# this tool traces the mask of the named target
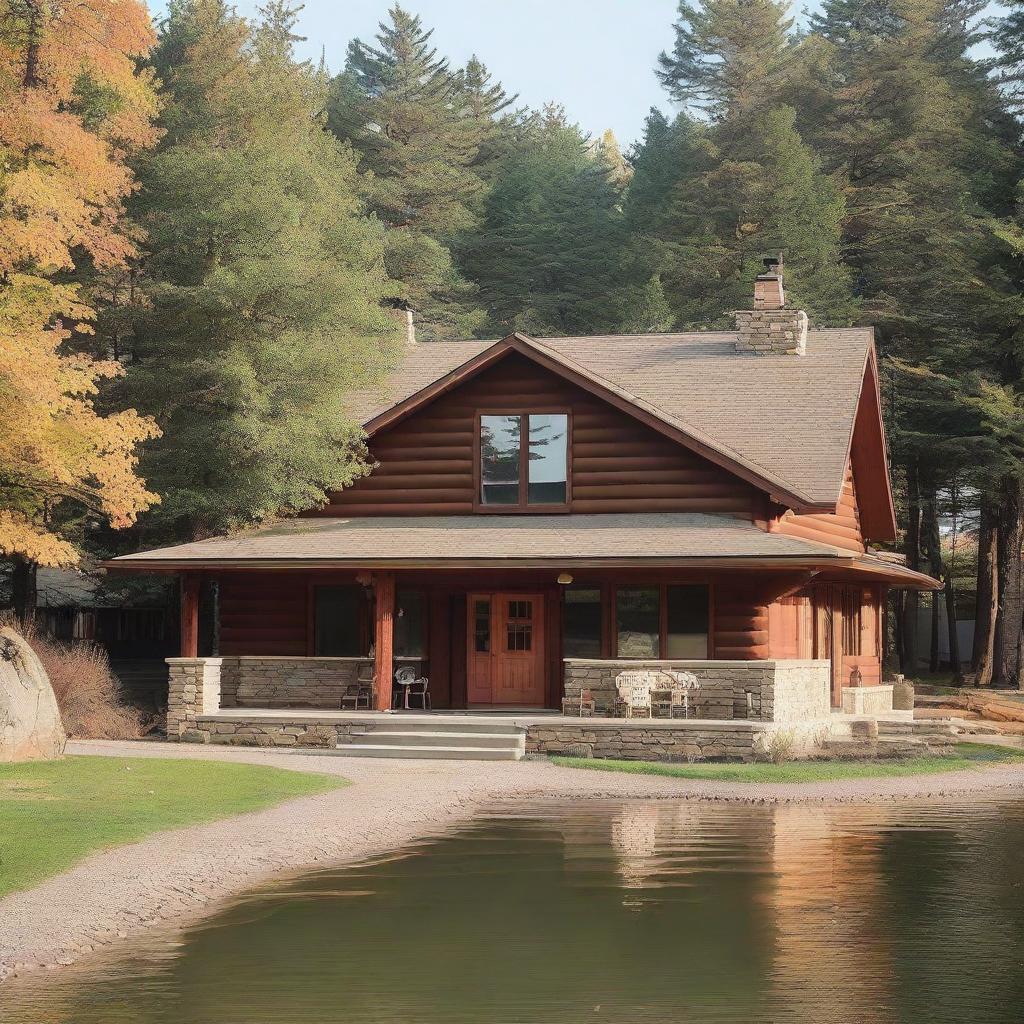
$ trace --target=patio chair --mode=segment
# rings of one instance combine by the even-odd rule
[[[406,710],[411,708],[410,701],[419,700],[422,710],[426,711],[431,710],[431,700],[429,690],[429,681],[428,677],[420,677],[414,679],[412,683],[405,690]]]
[[[341,698],[341,709],[359,710],[361,709],[370,710],[372,702],[372,688],[366,683],[348,684]]]
[[[630,687],[626,695],[626,718],[643,717],[652,718],[652,712],[651,687],[644,685],[635,685]]]
[[[579,717],[594,717],[596,713],[596,703],[592,691],[587,688],[582,688],[578,696],[574,697],[566,697],[562,699],[562,713],[567,716],[571,715]]]

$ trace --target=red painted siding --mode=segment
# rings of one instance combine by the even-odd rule
[[[770,524],[770,531],[781,533],[818,543],[822,543],[858,553],[863,553],[865,549],[857,497],[852,470],[848,465],[836,513],[810,514],[799,515],[788,511]]]

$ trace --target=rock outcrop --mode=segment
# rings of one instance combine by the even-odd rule
[[[58,706],[46,672],[35,653],[23,637],[8,626],[0,629],[0,763],[57,758],[63,753],[66,737]]]

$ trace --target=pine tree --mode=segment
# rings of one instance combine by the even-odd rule
[[[322,503],[326,490],[342,486],[363,471],[361,434],[345,413],[345,390],[378,375],[388,360],[395,333],[393,321],[380,306],[388,292],[380,230],[366,217],[357,198],[356,157],[321,128],[327,85],[314,69],[292,57],[294,9],[274,0],[262,9],[262,22],[253,30],[221,0],[173,0],[155,52],[154,64],[166,88],[163,141],[143,169],[138,215],[148,233],[147,307],[140,310],[135,330],[135,362],[127,382],[129,395],[158,420],[165,434],[144,461],[164,499],[159,518],[147,524],[167,537],[196,537]]]
[[[362,158],[362,168],[373,173],[366,191],[369,207],[387,227],[385,259],[390,276],[401,284],[400,304],[414,311],[425,337],[471,336],[482,320],[471,286],[457,273],[449,249],[456,236],[474,227],[487,190],[477,164],[482,146],[491,140],[490,117],[503,109],[504,98],[499,88],[484,81],[481,67],[464,76],[453,72],[431,43],[432,31],[424,29],[420,20],[397,5],[389,10],[390,22],[381,24],[376,47],[355,39],[349,47],[346,69],[334,83],[329,106],[329,127],[341,139],[350,140]],[[480,117],[466,113],[474,87]]]
[[[538,334],[578,334],[612,329],[616,321],[615,298],[617,256],[622,237],[622,219],[607,163],[590,155],[587,142],[577,126],[568,123],[561,108],[548,107],[541,122],[505,162],[486,201],[481,228],[461,240],[460,263],[468,277],[477,282],[489,314],[488,331],[501,334],[516,329]]]
[[[1019,114],[1024,113],[1024,0],[1003,0],[1000,6],[1007,12],[997,21],[993,37],[993,42],[998,53],[998,63],[1001,81],[1015,111]]]
[[[1007,248],[993,227],[1008,211],[1007,197],[1016,168],[1011,146],[1015,134],[983,64],[971,58],[981,4],[973,0],[830,0],[813,19],[804,77],[794,87],[806,100],[800,124],[836,171],[847,178],[844,248],[857,276],[866,319],[875,325],[880,346],[889,364],[890,441],[910,520],[906,538],[907,561],[916,566],[924,555],[918,525],[953,472],[962,475],[974,487],[992,491],[1013,521],[1021,510],[1015,460],[998,455],[995,437],[1011,423],[1019,370],[1008,332],[1014,317]],[[912,671],[917,658],[911,638],[904,645],[905,666]],[[916,597],[906,601],[907,636],[912,636]],[[1002,564],[1001,579],[1023,578],[1021,567]],[[1021,530],[1007,520],[1003,533]]]
[[[682,324],[725,321],[730,310],[747,305],[750,283],[765,253],[783,252],[789,272],[786,291],[818,324],[848,323],[854,312],[849,275],[842,265],[839,242],[844,203],[837,183],[822,171],[816,156],[803,142],[795,126],[796,113],[780,100],[792,68],[791,24],[782,5],[769,0],[710,0],[698,8],[681,3],[674,50],[661,56],[659,77],[674,99],[704,113],[709,122],[694,129],[690,143],[690,165],[680,175],[669,198],[670,216],[660,230],[671,235],[679,256],[673,273],[665,277],[669,298]]]

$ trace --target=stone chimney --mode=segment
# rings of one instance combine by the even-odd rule
[[[806,350],[808,319],[805,311],[786,308],[783,280],[783,261],[781,255],[777,258],[766,258],[764,262],[765,270],[755,278],[753,310],[740,310],[735,312],[737,330],[736,351],[760,356],[783,355],[803,355]]]

